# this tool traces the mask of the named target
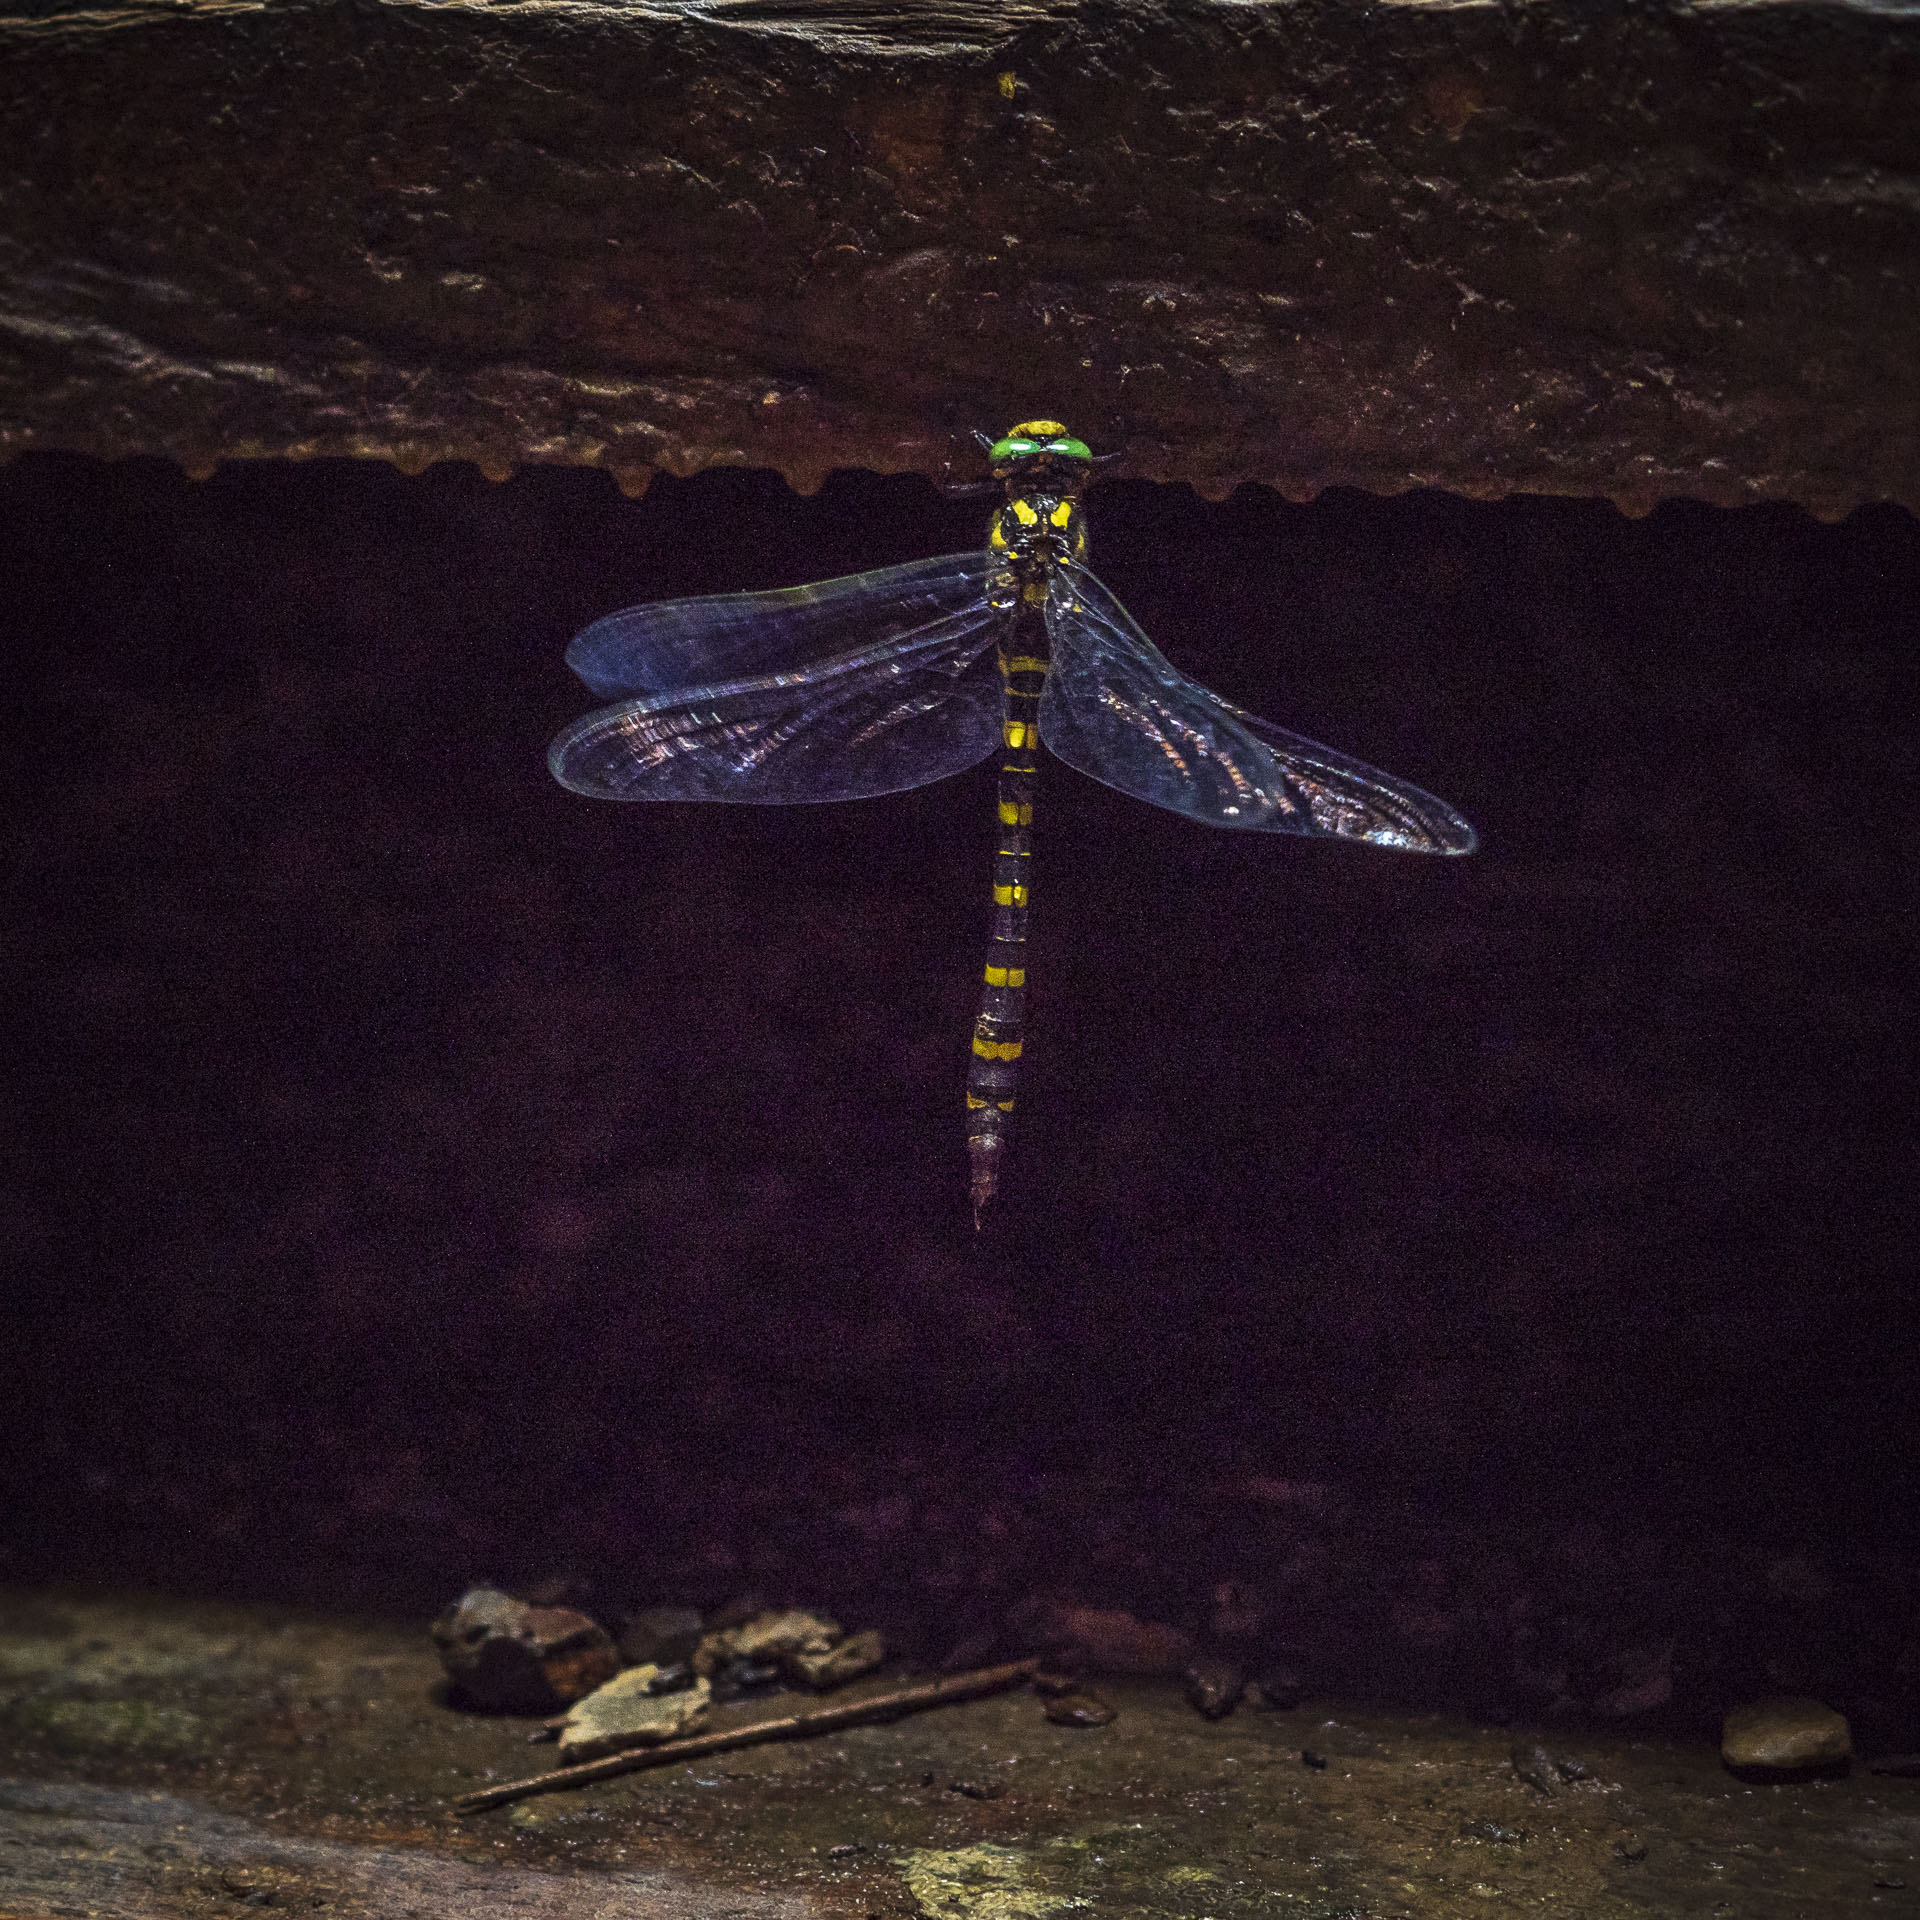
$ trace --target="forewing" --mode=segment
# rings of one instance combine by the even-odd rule
[[[1040,735],[1055,756],[1108,786],[1207,824],[1235,829],[1335,836],[1411,851],[1465,854],[1477,843],[1473,829],[1448,804],[1406,782],[1248,714],[1172,668],[1097,577],[1082,568],[1062,567],[1055,572],[1045,612],[1053,653],[1039,714]]]
[[[982,600],[924,625],[915,632],[785,672],[628,699],[586,715],[559,733],[550,749],[549,766],[561,784],[589,796],[622,800],[694,800],[773,804],[849,800],[913,788],[956,773],[992,752],[1002,737],[1002,683],[993,649],[995,616]]]
[[[566,662],[594,693],[606,700],[802,671],[820,660],[909,638],[982,605],[989,560],[981,551],[935,558],[800,587],[660,601],[614,613],[584,628],[568,646]]]

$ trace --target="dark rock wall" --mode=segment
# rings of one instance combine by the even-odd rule
[[[1747,5],[1091,5],[1079,8],[432,6],[333,0],[250,7],[167,3],[100,11],[34,3],[0,16],[0,447],[167,454],[198,470],[222,456],[284,454],[601,463],[630,484],[715,463],[776,466],[804,490],[835,466],[945,473],[973,427],[1056,413],[1138,473],[1221,491],[1253,478],[1304,498],[1331,484],[1608,495],[1636,512],[1673,493],[1729,504],[1784,496],[1826,513],[1879,497],[1916,502],[1920,26],[1909,12],[1799,0]]]
[[[844,808],[658,810],[589,804],[547,779],[544,741],[584,703],[559,658],[577,625],[633,598],[824,576],[968,545],[982,515],[911,478],[840,475],[807,500],[764,473],[705,474],[624,502],[600,474],[261,465],[193,485],[167,464],[33,456],[0,475],[14,921],[5,1021],[11,1095],[10,1478],[2,1571],[105,1566],[144,1577],[440,1601],[467,1575],[678,1554],[713,1587],[819,1565],[825,1514],[918,1488],[951,1522],[913,1548],[941,1600],[960,1609],[1012,1523],[1031,1566],[1087,1553],[1120,1604],[1255,1548],[1205,1489],[1318,1481],[1521,1554],[1575,1526],[1636,1540],[1653,1587],[1717,1525],[1761,1558],[1836,1531],[1863,1549],[1910,1528],[1913,1191],[1914,522],[1888,507],[1825,528],[1793,508],[1668,505],[1633,523],[1602,503],[1240,494],[1223,506],[1129,481],[1093,493],[1096,562],[1173,659],[1253,708],[1434,787],[1482,829],[1482,852],[1448,862],[1196,829],[1050,765],[1036,823],[1034,1027],[1006,1197],[976,1240],[965,1202],[962,1065],[986,922],[989,776]]]

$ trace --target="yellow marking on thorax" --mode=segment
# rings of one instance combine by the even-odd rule
[[[1019,1058],[1023,1050],[1023,1042],[1018,1040],[996,1042],[976,1036],[972,1043],[972,1050],[976,1055],[989,1060],[997,1059],[1011,1061]]]
[[[1064,436],[1067,430],[1063,423],[1051,420],[1034,420],[1020,423],[1010,430],[1009,437],[1037,439],[1047,439]]]
[[[1003,71],[997,75],[997,85],[1000,96],[1009,101],[1016,97],[1019,83],[1016,74],[1010,71]]]
[[[1011,509],[1021,525],[1028,527],[1036,526],[1039,521],[1039,513],[1024,499],[1016,498],[1011,503]]]
[[[1063,499],[1055,507],[1050,516],[1053,525],[1060,528],[1068,527],[1073,515],[1073,507],[1071,502]]]

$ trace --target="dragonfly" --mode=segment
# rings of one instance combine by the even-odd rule
[[[1407,852],[1461,855],[1475,848],[1475,831],[1452,807],[1418,787],[1252,715],[1173,668],[1090,568],[1082,492],[1096,467],[1092,450],[1057,421],[1030,420],[981,443],[1004,498],[993,507],[984,548],[797,587],[664,600],[613,613],[584,628],[567,648],[567,665],[603,704],[561,730],[550,747],[550,770],[565,788],[600,800],[786,804],[848,801],[920,788],[998,755],[991,926],[964,1092],[974,1224],[1001,1186],[1027,1020],[1029,866],[1039,750],[1124,793],[1213,828],[1339,838]]]

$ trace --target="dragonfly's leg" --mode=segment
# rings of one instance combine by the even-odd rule
[[[1018,1062],[1023,1048],[1028,918],[1028,876],[1033,793],[1037,774],[1037,712],[1045,663],[1016,657],[1008,662],[1004,749],[997,798],[992,933],[974,1030],[966,1094],[972,1202],[976,1215],[997,1189],[1000,1163],[1011,1126]]]

